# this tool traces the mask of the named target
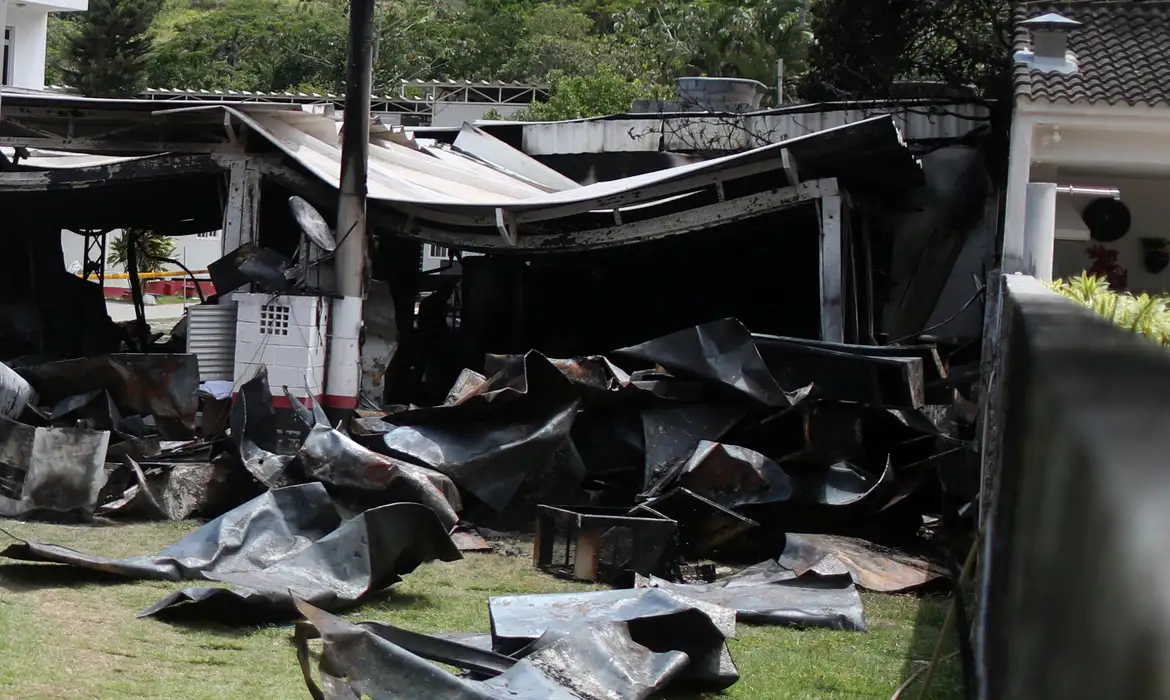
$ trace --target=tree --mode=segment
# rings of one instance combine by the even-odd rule
[[[108,265],[125,266],[129,259],[130,240],[136,237],[138,240],[136,262],[138,272],[153,272],[162,271],[166,264],[158,259],[172,257],[175,250],[175,243],[170,237],[162,236],[148,230],[138,229],[123,230],[109,245]]]
[[[161,6],[160,0],[91,0],[88,11],[74,24],[64,51],[64,64],[61,68],[62,77],[70,86],[87,96],[108,97],[126,97],[135,95],[143,89],[152,46],[148,31]]]
[[[568,75],[556,70],[550,76],[550,96],[547,102],[535,102],[528,109],[514,115],[511,119],[537,121],[551,121],[584,118],[629,112],[634,99],[654,96],[654,86],[627,78],[610,64],[600,64],[592,75]]]
[[[897,81],[935,81],[960,91],[973,91],[988,97],[1002,97],[1010,86],[1011,41],[1011,0],[819,0],[810,7],[810,26],[814,39],[809,55],[810,71],[804,85],[805,96],[811,99],[881,99],[896,96]]]

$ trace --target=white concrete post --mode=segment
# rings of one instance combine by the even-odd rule
[[[1026,202],[1026,216],[1024,230],[1024,268],[1021,272],[1031,275],[1043,282],[1050,282],[1052,278],[1053,254],[1054,247],[1057,188],[1055,183],[1031,183],[1027,185]]]

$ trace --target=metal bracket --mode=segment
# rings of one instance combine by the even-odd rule
[[[495,208],[496,226],[501,236],[510,247],[515,247],[518,243],[518,233],[515,222],[510,215],[505,212],[502,208]]]

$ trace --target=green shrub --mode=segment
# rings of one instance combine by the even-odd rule
[[[1049,285],[1052,290],[1065,297],[1089,308],[1118,326],[1138,333],[1164,346],[1170,346],[1170,298],[1145,294],[1135,295],[1111,290],[1105,279],[1083,273],[1079,276],[1065,280],[1057,280]]]

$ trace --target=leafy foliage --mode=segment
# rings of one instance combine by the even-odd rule
[[[887,98],[900,80],[939,80],[954,85],[973,85],[988,95],[1003,81],[1010,58],[1007,33],[1009,0],[394,0],[382,0],[376,7],[375,94],[399,92],[401,79],[514,81],[551,86],[554,94],[547,104],[533,107],[531,117],[544,119],[628,110],[632,98],[669,93],[678,77],[696,75],[747,78],[763,82],[771,91],[764,104],[776,102],[777,62],[784,61],[785,100],[794,99],[799,85],[810,99]],[[341,92],[344,84],[348,22],[347,0],[93,0],[90,12],[52,16],[49,34],[48,82],[72,84],[92,94],[136,91],[144,81],[152,87],[217,90]],[[94,83],[82,74],[103,72],[110,85]]]
[[[809,57],[811,70],[804,84],[805,94],[814,99],[879,99],[893,96],[897,81],[936,81],[957,89],[969,89],[991,97],[1003,94],[1010,84],[1012,0],[818,0],[810,5],[810,27],[815,38]]]
[[[1079,276],[1066,280],[1056,280],[1049,286],[1057,293],[1089,308],[1120,327],[1136,332],[1164,346],[1170,346],[1170,297],[1152,297],[1146,294],[1134,295],[1111,290],[1105,279],[1083,273]]]
[[[141,91],[151,57],[152,41],[148,33],[160,7],[159,0],[91,0],[88,11],[74,22],[63,46],[64,60],[61,66],[62,77],[68,84],[87,96],[112,97],[132,96]]]
[[[108,265],[124,267],[130,259],[130,240],[135,236],[139,237],[136,249],[136,269],[140,272],[153,272],[162,271],[166,264],[157,259],[173,257],[176,243],[169,237],[161,236],[151,231],[139,229],[129,229],[121,232],[118,237],[109,242]]]

